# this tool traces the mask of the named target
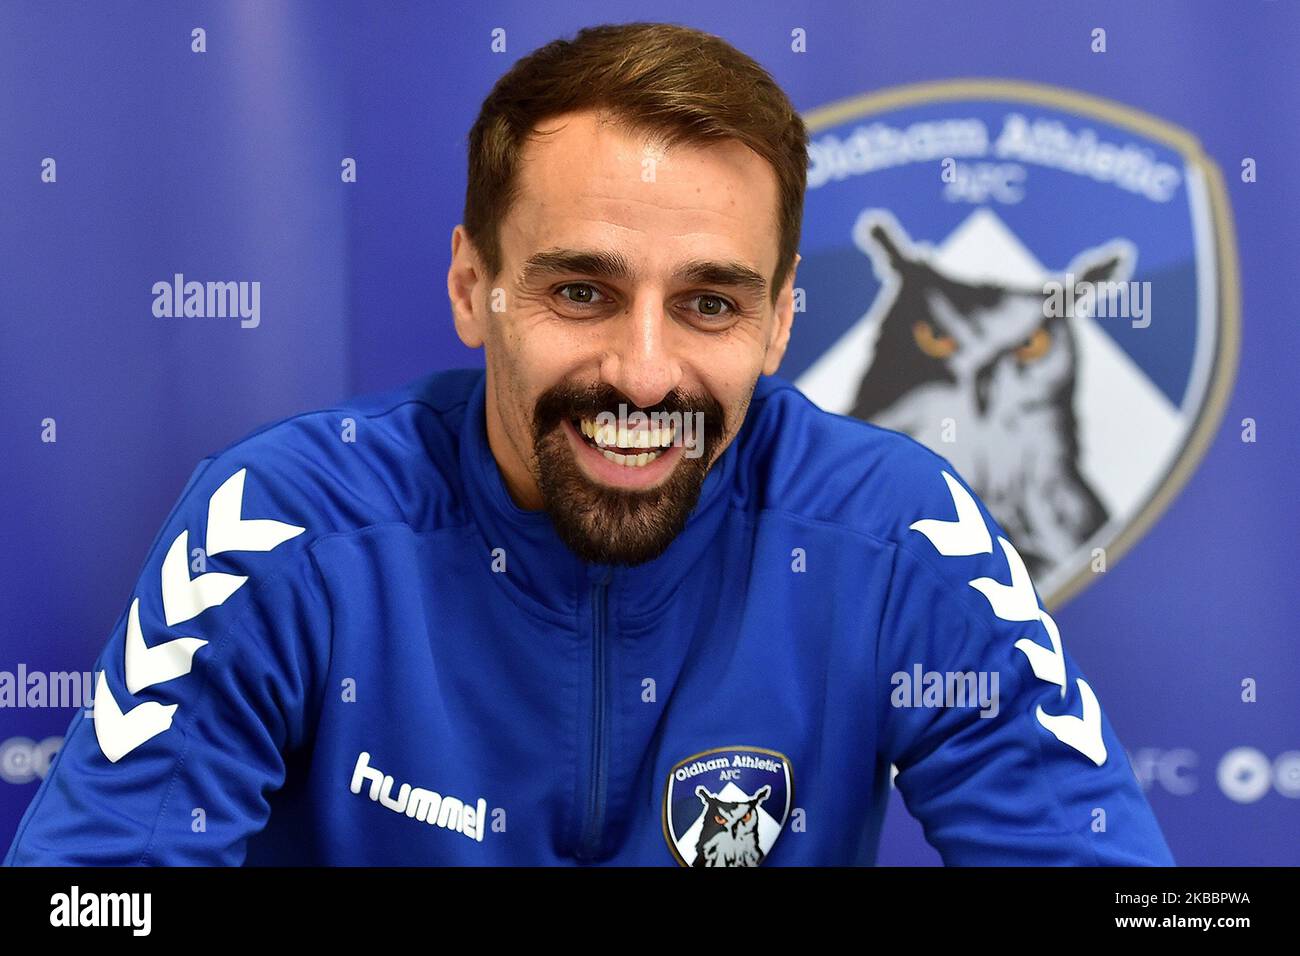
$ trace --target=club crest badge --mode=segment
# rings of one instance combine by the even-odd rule
[[[1238,357],[1239,300],[1235,245],[1222,174],[1189,132],[1119,103],[1041,84],[1001,80],[956,80],[888,89],[806,114],[810,137],[808,185],[797,285],[811,293],[781,370],[821,408],[908,434],[946,458],[973,487],[1020,552],[1047,606],[1058,606],[1113,564],[1156,520],[1191,474],[1222,417]]]
[[[685,867],[742,867],[759,865],[768,857],[790,814],[793,800],[793,782],[789,759],[777,751],[755,747],[740,746],[718,748],[688,757],[671,769],[664,790],[663,823],[665,838],[675,859]]]

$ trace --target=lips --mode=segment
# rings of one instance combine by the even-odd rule
[[[596,437],[585,436],[582,431],[582,420],[561,419],[561,429],[567,437],[578,465],[588,479],[602,485],[627,491],[647,491],[662,484],[674,471],[683,453],[683,449],[678,443],[657,449],[641,448],[634,442],[621,446],[600,447]]]

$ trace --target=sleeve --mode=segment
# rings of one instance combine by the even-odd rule
[[[1173,858],[1115,732],[1101,710],[1096,693],[1063,648],[1057,624],[1042,606],[1023,562],[994,519],[944,460],[928,477],[917,477],[923,514],[901,534],[881,629],[877,675],[889,697],[880,712],[881,751],[900,769],[894,783],[946,865],[1174,865]]]
[[[307,544],[312,535],[299,514],[305,489],[284,469],[229,453],[201,462],[154,542],[130,599],[94,667],[95,687],[91,705],[76,714],[46,777],[20,823],[5,865],[239,865],[244,859],[247,839],[265,826],[269,816],[268,795],[285,781],[285,754],[310,735],[329,649],[330,619],[325,591]]]

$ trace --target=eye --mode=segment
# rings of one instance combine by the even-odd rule
[[[725,318],[735,311],[735,306],[723,297],[711,294],[702,294],[694,297],[693,301],[700,303],[699,313],[707,318]]]
[[[919,320],[913,324],[913,334],[917,345],[924,354],[934,358],[946,358],[952,355],[956,350],[956,342],[952,337],[936,333],[931,323],[925,320]]]
[[[722,825],[726,825],[726,819],[722,816],[716,813],[714,819],[717,824]]]
[[[1039,328],[1020,346],[1015,349],[1015,354],[1020,363],[1027,363],[1035,361],[1045,355],[1051,344],[1051,335],[1043,328]]]
[[[754,815],[752,810],[746,813],[742,819],[742,822],[748,823]]]
[[[596,297],[603,294],[594,286],[588,283],[566,283],[555,290],[563,299],[566,303],[581,306],[589,306],[599,304]],[[577,290],[578,294],[576,297],[565,294],[567,290]]]

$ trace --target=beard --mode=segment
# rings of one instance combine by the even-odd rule
[[[561,540],[584,561],[600,564],[637,565],[659,557],[684,528],[699,499],[703,483],[726,433],[722,405],[706,394],[691,395],[675,388],[658,406],[643,409],[625,400],[612,386],[601,385],[584,388],[563,383],[545,391],[536,404],[533,423],[533,471],[544,506]],[[687,415],[702,414],[701,454],[693,458],[681,453],[668,477],[652,489],[632,490],[601,485],[584,475],[562,427],[564,419],[595,418],[602,410],[616,413],[620,404],[626,404],[627,413],[680,413],[684,422]]]

